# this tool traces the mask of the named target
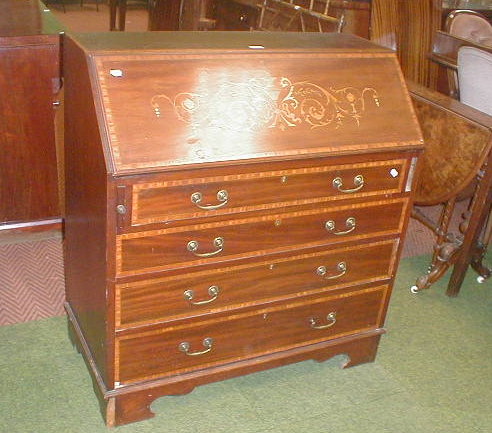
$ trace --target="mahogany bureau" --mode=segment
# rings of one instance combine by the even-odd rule
[[[216,32],[194,33],[153,32],[144,34],[109,33],[68,36],[64,44],[66,108],[66,206],[65,245],[67,304],[71,334],[88,363],[108,426],[118,425],[151,417],[150,403],[162,395],[189,393],[195,386],[307,359],[324,360],[337,354],[348,355],[347,367],[375,359],[411,205],[415,168],[423,141],[394,53],[350,35],[330,34]]]

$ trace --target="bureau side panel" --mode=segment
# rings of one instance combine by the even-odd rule
[[[106,358],[105,352],[107,335],[106,328],[106,211],[108,191],[106,171],[99,133],[85,53],[70,39],[66,38],[64,52],[65,96],[66,102],[65,127],[66,201],[65,239],[64,245],[67,301],[74,313],[100,373],[107,383]]]

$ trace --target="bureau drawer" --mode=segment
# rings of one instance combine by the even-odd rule
[[[165,327],[144,333],[123,335],[116,338],[116,380],[121,384],[190,371],[241,360],[328,340],[381,327],[388,287],[377,287],[356,292],[320,297],[309,300],[302,298],[294,302],[277,304],[268,308],[247,311],[181,326]]]
[[[148,323],[173,320],[184,317],[202,315],[242,306],[265,303],[287,297],[293,297],[301,295],[308,291],[312,293],[381,280],[388,279],[393,275],[398,240],[389,240],[373,243],[314,252],[285,257],[275,257],[255,263],[157,279],[116,285],[116,299],[115,304],[117,328],[136,326]]]
[[[190,173],[190,178],[158,182],[135,184],[131,186],[131,212],[127,217],[133,226],[228,214],[263,209],[284,207],[290,204],[304,204],[383,194],[391,194],[403,191],[409,164],[407,159],[392,160],[328,166],[304,167],[255,173],[247,173],[198,178]]]
[[[294,248],[326,245],[356,239],[380,235],[395,235],[401,232],[406,207],[408,203],[407,199],[399,199],[339,206],[311,208],[295,212],[274,214],[212,223],[135,233],[117,235],[116,248],[117,276],[124,276],[142,273],[262,255],[290,250]]]

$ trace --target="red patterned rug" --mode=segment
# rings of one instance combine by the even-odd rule
[[[37,239],[28,236],[20,239],[0,239],[0,325],[18,323],[48,317],[56,316],[64,314],[63,308],[64,296],[64,284],[61,235],[57,234],[46,238]]]

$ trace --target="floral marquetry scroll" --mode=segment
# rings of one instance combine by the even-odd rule
[[[201,87],[198,91],[178,93],[173,97],[160,93],[152,97],[151,104],[156,117],[164,117],[164,111],[169,110],[180,120],[189,124],[195,128],[217,128],[229,130],[253,130],[260,127],[277,128],[284,130],[290,127],[306,126],[312,129],[331,125],[338,129],[349,121],[359,126],[364,116],[367,102],[380,106],[380,101],[377,91],[371,87],[360,88],[351,87],[337,88],[331,87],[327,89],[313,83],[305,81],[293,82],[286,77],[276,78],[265,76],[235,82],[217,77],[207,77],[210,85]]]

